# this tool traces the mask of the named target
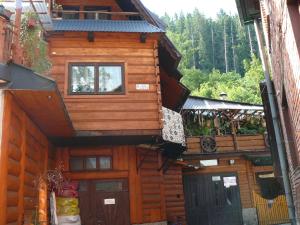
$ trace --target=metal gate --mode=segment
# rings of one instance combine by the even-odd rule
[[[232,173],[226,174],[216,174],[194,175],[184,175],[184,187],[186,210],[187,219],[188,225],[242,225],[242,210],[237,175]]]

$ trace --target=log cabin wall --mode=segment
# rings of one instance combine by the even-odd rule
[[[87,180],[127,179],[129,184],[130,214],[131,224],[139,224],[166,221],[166,204],[171,204],[172,198],[169,194],[165,194],[165,186],[163,172],[158,170],[162,163],[161,153],[153,150],[139,148],[134,146],[100,146],[96,147],[84,147],[80,148],[69,147],[56,149],[56,163],[63,163],[65,170],[65,176],[73,180]],[[111,156],[113,163],[111,171],[89,172],[71,172],[70,170],[69,161],[71,156]],[[172,215],[176,215],[176,211],[172,211]],[[182,212],[179,212],[178,216],[182,216]],[[169,201],[166,201],[166,197],[169,197]]]
[[[52,65],[51,75],[56,81],[63,96],[68,111],[76,131],[104,131],[157,130],[162,129],[161,116],[161,101],[157,43],[157,36],[148,34],[146,43],[140,43],[140,38],[139,34],[102,33],[95,33],[95,42],[88,42],[87,37],[87,33],[65,32],[49,36],[49,43]],[[125,95],[90,96],[78,95],[68,95],[68,65],[73,62],[123,63],[125,67]],[[150,84],[150,90],[136,90],[136,84]]]
[[[242,157],[223,157],[219,159],[219,165],[217,166],[204,168],[197,171],[191,172],[184,172],[184,175],[193,174],[207,174],[230,173],[236,173],[238,177],[242,207],[243,208],[255,208],[252,192],[255,191],[259,192],[259,188],[256,181],[255,173],[260,172],[268,172],[273,171],[272,166],[252,166],[250,161],[246,160]],[[195,164],[199,163],[199,160],[190,160],[188,163]],[[229,160],[235,159],[235,165],[229,165]]]
[[[164,175],[164,181],[166,197],[166,209],[167,219],[173,223],[180,222],[182,225],[186,225],[185,211],[184,190],[183,192],[182,170],[182,166],[173,165],[169,167],[169,168]]]
[[[11,93],[5,92],[4,103],[4,114],[2,126],[3,132],[0,159],[0,178],[1,182],[0,189],[0,225],[9,224],[29,224],[33,214],[39,205],[39,212],[37,214],[42,224],[47,224],[47,213],[46,204],[40,205],[46,199],[38,199],[39,192],[48,190],[40,190],[35,184],[37,178],[45,172],[47,168],[47,164],[49,143],[47,139],[30,119],[18,104]]]

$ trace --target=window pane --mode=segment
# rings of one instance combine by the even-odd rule
[[[120,66],[99,66],[99,92],[105,93],[108,92],[118,93],[122,93],[123,89],[122,76],[122,67]]]
[[[99,160],[100,169],[111,169],[111,157],[100,157]]]
[[[96,191],[113,192],[118,192],[123,190],[123,185],[121,181],[106,181],[108,182],[98,181],[100,182],[96,182]]]
[[[96,158],[86,158],[86,169],[89,170],[95,170],[97,168],[96,163]]]
[[[88,191],[88,182],[86,181],[80,181],[79,184],[79,190],[80,192],[87,191]]]
[[[73,171],[82,171],[84,169],[83,166],[83,159],[81,158],[71,158],[70,161],[70,169]]]
[[[72,66],[72,74],[71,78],[72,80],[71,89],[73,93],[85,93],[94,92],[94,81],[95,75],[94,66]]]
[[[106,20],[110,20],[111,18],[112,17],[108,14],[95,13],[95,11],[102,11],[107,12],[111,11],[110,7],[94,6],[86,6],[85,8],[84,6],[84,11],[94,11],[90,13],[85,13],[85,19],[91,19],[95,20],[93,19]]]
[[[64,19],[79,19],[79,12],[78,13],[74,12],[67,12],[70,11],[79,11],[80,8],[81,7],[75,6],[63,6],[63,10],[62,17]]]

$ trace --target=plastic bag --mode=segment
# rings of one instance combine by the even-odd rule
[[[80,209],[79,211],[78,203],[78,199],[76,198],[57,198],[56,201],[57,211],[57,215],[62,216],[72,216],[79,215]]]
[[[81,220],[79,215],[74,215],[76,216],[59,216],[58,219],[58,225],[81,225]]]

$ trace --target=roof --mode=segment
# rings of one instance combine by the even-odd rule
[[[254,21],[254,19],[260,18],[261,14],[260,13],[260,5],[259,0],[236,0],[236,3],[240,19],[242,24],[246,24],[250,23]]]
[[[53,20],[53,31],[69,31],[92,32],[113,32],[146,33],[164,33],[165,31],[151,24],[146,21],[130,20],[125,21],[111,20]]]
[[[51,138],[60,137],[68,137],[74,135],[74,130],[61,95],[54,80],[48,78],[40,75],[28,68],[14,63],[9,63],[7,64],[0,64],[0,78],[6,81],[5,85],[1,85],[0,88],[13,94],[16,99],[30,118],[34,121],[44,134]]]
[[[46,3],[46,0],[22,0],[22,13],[24,13],[34,11],[38,14],[39,19],[41,23],[41,24],[45,30],[51,30],[52,28],[52,23],[50,14],[48,8],[48,3]],[[15,11],[16,6],[16,2],[13,0],[4,0],[0,2],[5,8],[13,12]],[[12,20],[14,20],[15,16],[14,17],[14,13],[11,17]]]
[[[221,100],[205,98],[201,97],[193,97],[193,96],[188,98],[183,107],[184,110],[229,110],[227,109],[234,110],[241,110],[258,111],[262,111],[264,110],[262,105],[244,103],[238,102]]]

